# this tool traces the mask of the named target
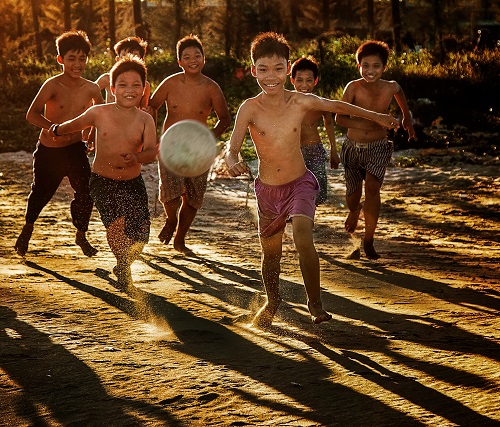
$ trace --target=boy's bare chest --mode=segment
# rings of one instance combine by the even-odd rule
[[[134,116],[117,115],[113,117],[102,117],[102,123],[97,123],[98,133],[101,129],[101,134],[104,138],[119,142],[120,141],[127,142],[133,144],[142,143],[143,131],[144,126],[141,120]]]
[[[361,87],[355,94],[353,101],[354,104],[363,108],[371,110],[378,112],[386,112],[387,109],[393,98],[393,94],[389,90],[385,89],[378,89],[367,87]]]
[[[61,116],[69,119],[77,116],[85,111],[89,106],[92,101],[92,96],[88,90],[82,89],[72,93],[68,91],[61,90],[56,92],[52,98],[47,102],[46,106],[54,112]]]
[[[182,86],[176,90],[170,91],[166,100],[166,102],[169,113],[177,112],[204,113],[210,112],[212,106],[211,97],[207,90],[201,86],[196,90],[192,88],[187,89]]]

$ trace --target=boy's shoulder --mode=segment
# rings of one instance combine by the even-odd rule
[[[165,77],[161,83],[162,85],[169,84],[173,84],[180,81],[183,77],[184,73],[182,72],[178,72],[176,73]]]
[[[109,72],[107,73],[101,74],[96,81],[97,84],[102,88],[106,86],[109,86],[110,82],[110,74]]]

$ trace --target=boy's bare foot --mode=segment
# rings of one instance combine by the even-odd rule
[[[311,319],[314,324],[319,324],[325,321],[328,321],[332,319],[332,315],[323,310],[321,301],[315,302],[314,303],[310,301],[308,303],[308,308],[311,315]]]
[[[31,237],[33,230],[34,224],[25,224],[16,242],[14,247],[16,251],[20,256],[24,257],[28,249],[29,241]]]
[[[98,250],[91,245],[86,238],[85,233],[83,232],[78,231],[76,235],[75,243],[79,246],[80,246],[83,252],[86,256],[91,257],[97,254]]]
[[[177,223],[172,223],[167,220],[164,226],[158,236],[158,238],[161,242],[168,245],[177,227]]]
[[[185,255],[190,256],[194,256],[195,254],[195,252],[189,248],[183,243],[176,243],[174,240],[174,245],[173,245],[175,250]]]
[[[357,210],[351,211],[349,212],[348,216],[345,221],[345,227],[346,231],[350,233],[354,233],[357,227],[358,223],[358,221],[362,207],[360,203]]]
[[[259,310],[253,319],[252,324],[257,327],[263,328],[267,328],[271,326],[274,317],[281,302],[281,299],[274,302],[266,302]]]
[[[360,252],[360,248],[355,248],[351,253],[346,256],[346,259],[357,260],[359,260],[361,256]]]
[[[368,259],[370,259],[375,260],[380,258],[380,256],[376,251],[373,246],[374,240],[372,239],[370,240],[365,240],[363,241],[363,245],[364,251]]]
[[[132,276],[130,267],[125,267],[127,266],[119,267],[118,265],[113,268],[113,272],[117,278],[117,281],[120,289],[125,290],[130,286],[133,284]]]

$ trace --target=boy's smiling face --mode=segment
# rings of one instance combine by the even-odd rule
[[[252,64],[251,70],[252,74],[256,79],[263,92],[267,94],[279,93],[284,87],[288,75],[290,71],[290,62],[283,57],[279,57],[274,55],[270,57],[262,57],[256,60],[255,64]]]
[[[77,78],[81,77],[85,69],[88,58],[85,52],[81,51],[69,50],[64,56],[58,55],[57,59],[58,63],[63,66],[64,73],[70,76],[70,77]]]
[[[362,58],[360,63],[358,64],[358,68],[363,79],[368,82],[376,82],[381,78],[384,71],[385,67],[380,56],[376,55],[367,55]]]
[[[312,92],[314,88],[318,81],[318,78],[315,78],[312,70],[306,69],[301,70],[297,70],[295,74],[295,78],[292,78],[291,81],[294,87],[297,92],[310,93]]]
[[[205,63],[205,59],[203,54],[198,47],[191,46],[185,48],[182,52],[179,60],[178,61],[179,66],[187,73],[194,73],[192,74],[200,73]]]
[[[144,87],[140,75],[135,71],[126,71],[118,75],[111,89],[112,92],[115,97],[117,105],[127,108],[131,107],[138,106],[144,93]]]

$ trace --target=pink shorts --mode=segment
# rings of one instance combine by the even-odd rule
[[[287,221],[296,216],[303,216],[309,218],[314,222],[315,210],[315,200],[319,190],[319,185],[315,176],[311,171],[307,170],[305,174],[291,182],[280,185],[270,185],[262,183],[258,177],[255,179],[255,192],[257,201],[258,215],[259,236],[266,238],[284,231]]]

